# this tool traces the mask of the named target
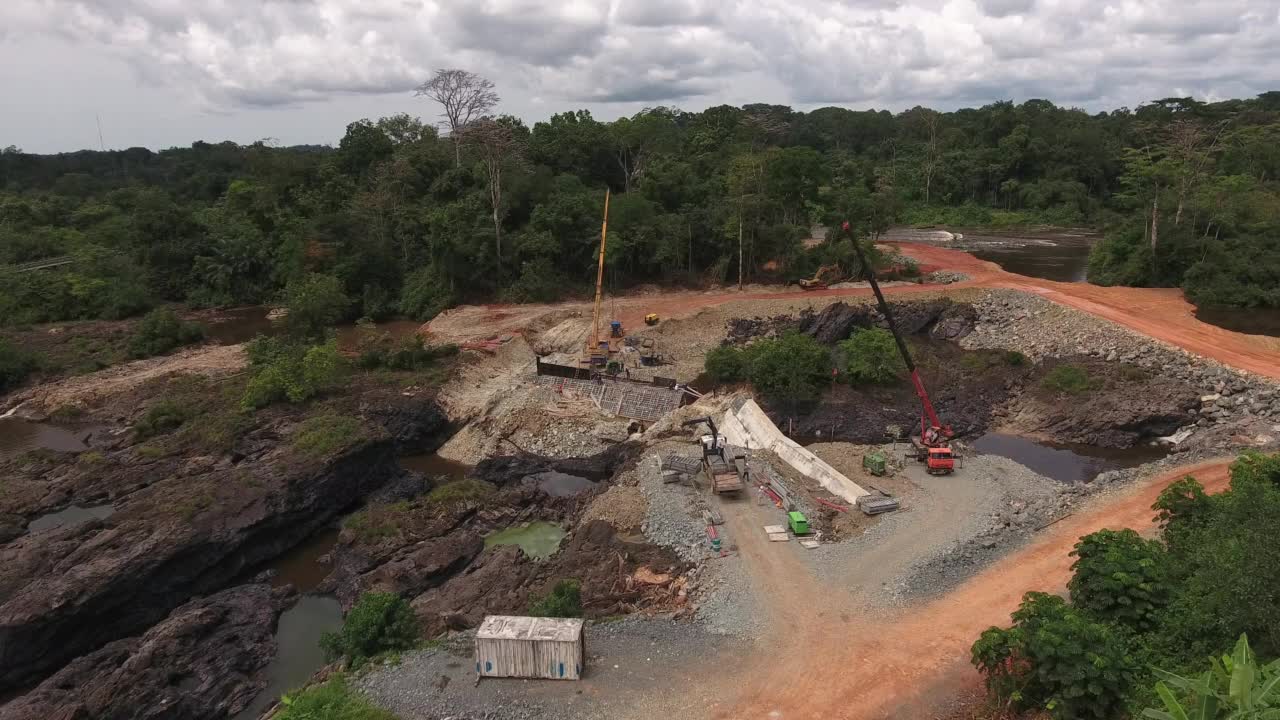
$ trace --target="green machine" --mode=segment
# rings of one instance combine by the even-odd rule
[[[801,512],[791,510],[788,514],[788,522],[791,532],[797,536],[808,535],[810,531],[807,519]]]
[[[864,455],[863,460],[863,467],[871,474],[877,476],[885,476],[887,469],[887,463],[885,455],[880,452],[872,452]]]

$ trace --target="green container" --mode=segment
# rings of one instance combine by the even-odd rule
[[[792,511],[788,513],[788,521],[791,531],[796,535],[806,535],[810,532],[807,519],[803,514],[797,511]]]
[[[863,467],[872,474],[878,476],[886,475],[887,467],[886,457],[881,452],[874,452],[863,455]]]

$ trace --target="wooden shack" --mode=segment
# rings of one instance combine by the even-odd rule
[[[507,677],[576,680],[582,676],[585,654],[583,619],[512,616],[487,616],[477,633],[475,645],[476,669],[480,677]]]

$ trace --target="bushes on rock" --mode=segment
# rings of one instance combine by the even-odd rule
[[[1075,395],[1087,392],[1095,388],[1095,382],[1086,369],[1076,365],[1059,365],[1047,373],[1040,383],[1044,388],[1053,392]]]
[[[880,328],[858,329],[849,339],[841,342],[837,346],[845,361],[845,378],[851,384],[885,384],[895,381],[899,373],[905,370],[905,364],[897,348],[892,333]]]
[[[173,310],[166,308],[160,308],[150,312],[143,318],[129,344],[129,355],[133,358],[146,358],[167,353],[177,348],[197,342],[204,338],[204,328],[198,324],[181,320]]]
[[[309,347],[276,338],[260,337],[249,343],[247,348],[252,375],[242,399],[242,405],[247,409],[262,408],[277,402],[299,403],[314,397],[335,386],[346,369],[346,363],[338,351],[336,341]]]
[[[489,483],[477,479],[466,478],[444,484],[431,490],[426,497],[426,502],[433,505],[442,506],[453,506],[482,500],[494,492],[494,487]]]
[[[273,714],[274,720],[398,720],[397,716],[374,705],[358,692],[352,689],[342,675],[337,675],[320,684],[310,686],[298,692],[281,696],[282,709]]]
[[[288,311],[285,324],[290,334],[296,337],[317,339],[324,337],[326,331],[346,316],[352,304],[338,278],[328,275],[312,273],[289,282],[283,293],[284,304]]]
[[[170,399],[161,399],[152,405],[133,426],[135,434],[138,439],[145,439],[170,432],[180,427],[191,418],[192,406]]]
[[[729,383],[740,382],[746,379],[745,355],[742,350],[730,345],[723,345],[708,352],[704,362],[705,370],[712,381],[719,383]]]
[[[775,400],[811,400],[825,383],[830,382],[832,366],[828,349],[809,336],[791,332],[779,338],[760,340],[742,349],[724,346],[709,353],[703,364],[710,375],[724,382],[747,380],[759,391]]]
[[[581,586],[580,581],[573,579],[566,579],[557,583],[550,593],[532,601],[528,610],[529,615],[537,617],[548,617],[565,618],[582,617],[583,611],[581,600]]]
[[[321,457],[351,446],[363,439],[365,434],[359,420],[352,417],[329,414],[308,418],[300,424],[293,437],[293,446],[303,453],[315,457]]]
[[[418,640],[418,628],[417,619],[409,603],[395,593],[372,592],[363,594],[346,617],[342,628],[335,632],[325,633],[319,642],[329,661],[345,659],[349,667],[357,668],[371,658],[385,652],[411,649]]]
[[[20,385],[39,365],[36,356],[6,340],[0,338],[0,393],[6,392]]]
[[[459,347],[452,344],[429,346],[424,343],[420,336],[405,338],[396,343],[376,343],[362,351],[358,361],[359,367],[366,369],[386,368],[392,370],[408,371],[428,369],[439,359],[456,355]]]

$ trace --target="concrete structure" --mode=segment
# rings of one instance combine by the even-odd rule
[[[754,400],[743,397],[735,400],[729,409],[725,411],[720,430],[730,445],[751,449],[769,450],[800,473],[817,481],[828,491],[849,503],[856,503],[860,497],[871,495],[868,491],[862,488],[802,446],[786,437],[767,416]]]
[[[585,655],[583,620],[570,618],[548,618],[513,616],[487,616],[477,633],[475,644],[476,672],[482,677],[507,677],[576,680],[581,678]]]

